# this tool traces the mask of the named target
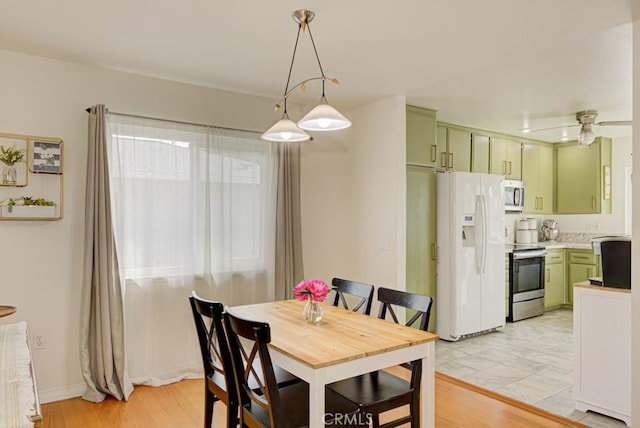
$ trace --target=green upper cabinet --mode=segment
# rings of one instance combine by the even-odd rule
[[[435,299],[436,287],[436,264],[435,260],[436,238],[436,173],[434,168],[407,165],[407,172],[406,249],[406,289],[410,292],[431,296]],[[435,331],[435,304],[432,308],[429,331]]]
[[[556,213],[565,214],[611,213],[611,138],[598,137],[591,145],[586,147],[578,146],[576,142],[557,144],[556,149]]]
[[[490,158],[489,153],[490,139],[488,135],[477,133],[472,133],[471,147],[472,151],[471,168],[472,172],[483,173],[489,173],[490,167]]]
[[[428,166],[436,166],[437,158],[436,133],[436,111],[408,105],[406,107],[406,161],[408,164]]]
[[[492,137],[490,141],[491,173],[504,176],[508,179],[517,180],[521,180],[521,144],[519,141],[500,137]]]
[[[547,145],[524,143],[522,146],[522,179],[525,183],[525,203],[524,212],[535,214],[549,214],[553,213],[554,189],[554,182],[553,178],[554,166],[554,149],[552,145]]]
[[[438,157],[437,166],[439,169],[471,172],[471,131],[464,128],[438,124],[437,129],[437,145]]]

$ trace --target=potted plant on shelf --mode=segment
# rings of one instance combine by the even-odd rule
[[[8,198],[0,201],[0,217],[11,218],[52,218],[56,216],[56,203],[52,201],[41,198],[35,198],[28,196],[22,196],[24,197],[12,198]]]
[[[14,145],[7,148],[0,146],[0,160],[5,166],[2,172],[2,184],[7,185],[15,185],[17,181],[17,171],[14,165],[18,162],[23,161],[25,156],[25,150],[16,148]]]

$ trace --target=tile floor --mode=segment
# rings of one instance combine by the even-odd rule
[[[446,374],[538,407],[592,427],[625,427],[624,422],[592,412],[585,413],[575,410],[572,395],[573,371],[573,356],[572,311],[567,309],[559,309],[547,312],[541,316],[508,324],[498,331],[454,342],[439,340],[436,344],[436,370]]]

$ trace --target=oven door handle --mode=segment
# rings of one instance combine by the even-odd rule
[[[515,252],[513,254],[513,258],[518,260],[525,259],[541,257],[543,257],[547,255],[547,251],[545,250],[531,250],[533,251]]]

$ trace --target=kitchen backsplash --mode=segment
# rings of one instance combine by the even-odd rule
[[[567,233],[559,232],[556,242],[566,243],[589,244],[591,239],[596,237],[610,235],[615,235],[617,234],[603,232],[593,233],[571,232],[565,232]]]
[[[599,236],[616,235],[620,235],[621,233],[601,231],[595,232],[563,232],[560,226],[560,231],[556,240],[556,242],[566,243],[589,244],[591,239]],[[537,221],[537,229],[539,233],[544,216],[527,215],[517,214],[506,214],[505,218],[506,234],[505,243],[515,243],[517,224],[519,220],[527,218],[535,218]],[[548,217],[551,218],[561,218],[561,216],[557,216],[555,217]]]

